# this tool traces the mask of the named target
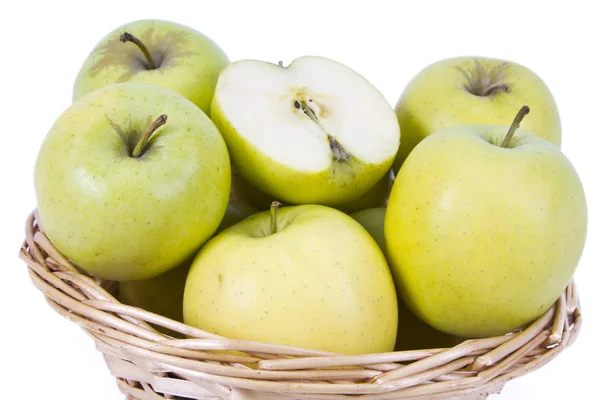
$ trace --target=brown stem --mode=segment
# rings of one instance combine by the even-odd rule
[[[487,96],[497,89],[500,89],[506,93],[510,92],[510,88],[507,84],[503,83],[496,83],[494,84],[489,86],[485,89],[481,95],[482,96]]]
[[[271,214],[270,226],[271,234],[274,234],[278,232],[277,219],[277,213],[278,209],[281,205],[282,204],[277,201],[273,201],[271,204],[270,208]]]
[[[138,46],[144,55],[147,61],[148,65],[148,69],[152,70],[156,69],[156,65],[153,60],[147,48],[138,38],[131,34],[125,31],[120,37],[120,41],[124,43],[131,42]]]
[[[501,145],[502,148],[507,148],[511,140],[524,117],[529,113],[530,109],[527,105],[524,105],[519,111],[516,116],[511,125]]]
[[[150,138],[155,131],[160,127],[165,124],[167,120],[167,115],[162,113],[158,118],[148,125],[148,126],[132,152],[132,157],[139,158],[143,154],[144,148]]]

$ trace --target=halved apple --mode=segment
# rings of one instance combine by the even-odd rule
[[[221,132],[227,144],[232,164],[242,177],[257,188],[281,201],[296,204],[315,203],[332,206],[339,205],[361,197],[389,171],[399,147],[400,129],[393,109],[381,93],[361,75],[343,64],[323,57],[305,56],[295,60],[288,66],[255,60],[243,60],[232,63],[223,70],[218,81],[211,108],[211,117]]]

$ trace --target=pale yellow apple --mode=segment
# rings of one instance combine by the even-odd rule
[[[582,184],[575,169],[558,147],[526,131],[518,130],[506,148],[501,146],[509,127],[498,125],[466,125],[447,128],[428,136],[411,152],[396,178],[387,207],[384,231],[387,254],[400,297],[420,319],[439,330],[461,336],[476,337],[500,335],[522,327],[544,313],[559,297],[575,271],[585,242],[587,226],[587,208]]]
[[[195,259],[188,276],[184,296],[184,319],[186,324],[231,338],[247,339],[350,354],[392,351],[394,347],[397,327],[397,299],[392,277],[383,254],[368,232],[349,216],[337,210],[319,205],[300,205],[280,208],[278,212],[266,211],[251,216],[217,235],[203,247]]]
[[[511,61],[484,57],[458,57],[438,61],[428,66],[418,73],[406,86],[395,107],[402,134],[402,140],[394,164],[394,171],[397,172],[409,153],[426,136],[443,128],[460,124],[507,124],[506,118],[515,114],[523,104],[527,104],[534,112],[522,123],[521,128],[549,141],[558,146],[561,144],[561,125],[557,105],[549,88],[539,76],[527,67]]]

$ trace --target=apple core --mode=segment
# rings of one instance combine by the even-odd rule
[[[310,98],[308,101],[304,100],[300,100],[302,101],[295,100],[294,103],[295,108],[300,110],[314,122],[328,138],[329,144],[331,150],[333,155],[334,161],[345,161],[350,158],[350,154],[346,152],[340,143],[329,133],[325,129],[317,117],[317,114],[313,108],[308,105],[308,102],[310,102],[318,107]]]

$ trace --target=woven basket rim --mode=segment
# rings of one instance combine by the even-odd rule
[[[507,335],[478,339],[469,339],[451,348],[424,349],[372,354],[348,355],[245,340],[231,339],[200,330],[147,311],[120,303],[111,293],[115,283],[95,279],[79,270],[53,246],[37,222],[37,209],[26,218],[26,235],[18,256],[26,263],[31,281],[43,294],[50,307],[64,317],[79,325],[94,341],[98,350],[103,353],[107,366],[115,377],[119,389],[131,399],[206,398],[225,398],[248,399],[262,398],[319,399],[345,399],[350,396],[368,399],[485,399],[489,393],[498,393],[507,381],[529,373],[545,365],[576,340],[582,324],[579,302],[575,282],[571,281],[551,308],[523,330]],[[159,332],[150,324],[161,326],[186,337],[182,339]],[[233,354],[214,351],[220,350],[238,351]]]

